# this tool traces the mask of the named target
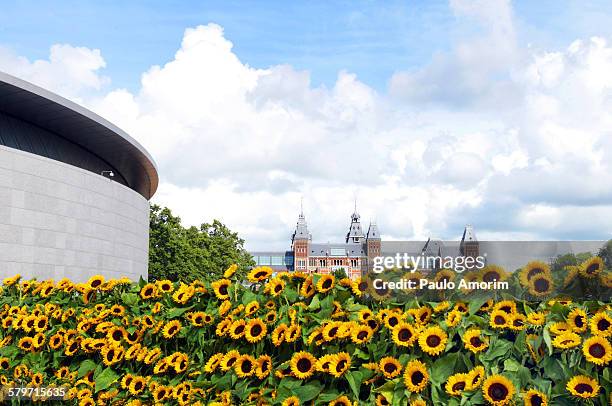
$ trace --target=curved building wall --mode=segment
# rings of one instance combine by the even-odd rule
[[[27,278],[35,277],[39,279],[52,278],[56,280],[67,277],[75,281],[85,281],[94,274],[101,274],[108,278],[117,278],[125,276],[137,281],[140,276],[147,278],[149,209],[148,201],[139,193],[119,183],[92,172],[46,157],[0,145],[0,277],[4,278],[18,273]]]

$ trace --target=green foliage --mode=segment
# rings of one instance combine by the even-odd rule
[[[602,247],[598,253],[598,256],[602,258],[605,264],[607,269],[612,269],[612,239],[611,239]]]
[[[174,216],[169,208],[152,205],[150,211],[149,264],[149,280],[169,279],[175,281],[191,282],[196,279],[207,280],[216,279],[232,264],[237,264],[242,272],[254,265],[252,258],[244,248],[244,240],[218,220],[202,224],[198,227],[193,226],[187,228],[182,225],[180,217]]]

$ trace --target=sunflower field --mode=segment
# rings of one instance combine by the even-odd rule
[[[97,405],[454,405],[609,405],[612,388],[612,307],[610,301],[573,299],[551,295],[550,284],[609,285],[611,276],[597,257],[555,276],[545,263],[531,263],[518,273],[506,274],[496,267],[498,276],[526,286],[526,298],[467,296],[470,300],[412,294],[401,300],[387,292],[370,292],[368,280],[335,279],[333,275],[304,274],[296,272],[273,274],[272,268],[260,267],[245,272],[232,265],[219,280],[178,283],[165,280],[134,283],[126,279],[108,280],[96,275],[87,282],[22,280],[19,275],[4,280],[0,300],[0,396],[15,404],[19,401],[9,398],[8,388],[23,387],[64,388],[62,404],[90,406]],[[487,267],[469,280],[488,279]],[[47,401],[44,395],[34,395],[32,401]],[[444,278],[459,277],[446,272]]]

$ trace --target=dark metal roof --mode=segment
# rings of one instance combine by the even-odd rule
[[[135,140],[122,130],[105,119],[71,101],[16,77],[0,72],[0,111],[56,134],[80,146],[104,160],[124,178],[128,186],[148,199],[152,197],[158,186],[158,174],[155,162],[146,150]]]

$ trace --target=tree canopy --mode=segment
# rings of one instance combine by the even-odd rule
[[[211,223],[204,223],[197,227],[183,227],[180,217],[173,215],[169,208],[152,205],[150,211],[149,264],[149,280],[168,279],[175,281],[189,282],[195,279],[212,279],[220,277],[231,264],[236,263],[243,272],[254,264],[251,256],[244,248],[244,240],[219,221],[215,220]]]

